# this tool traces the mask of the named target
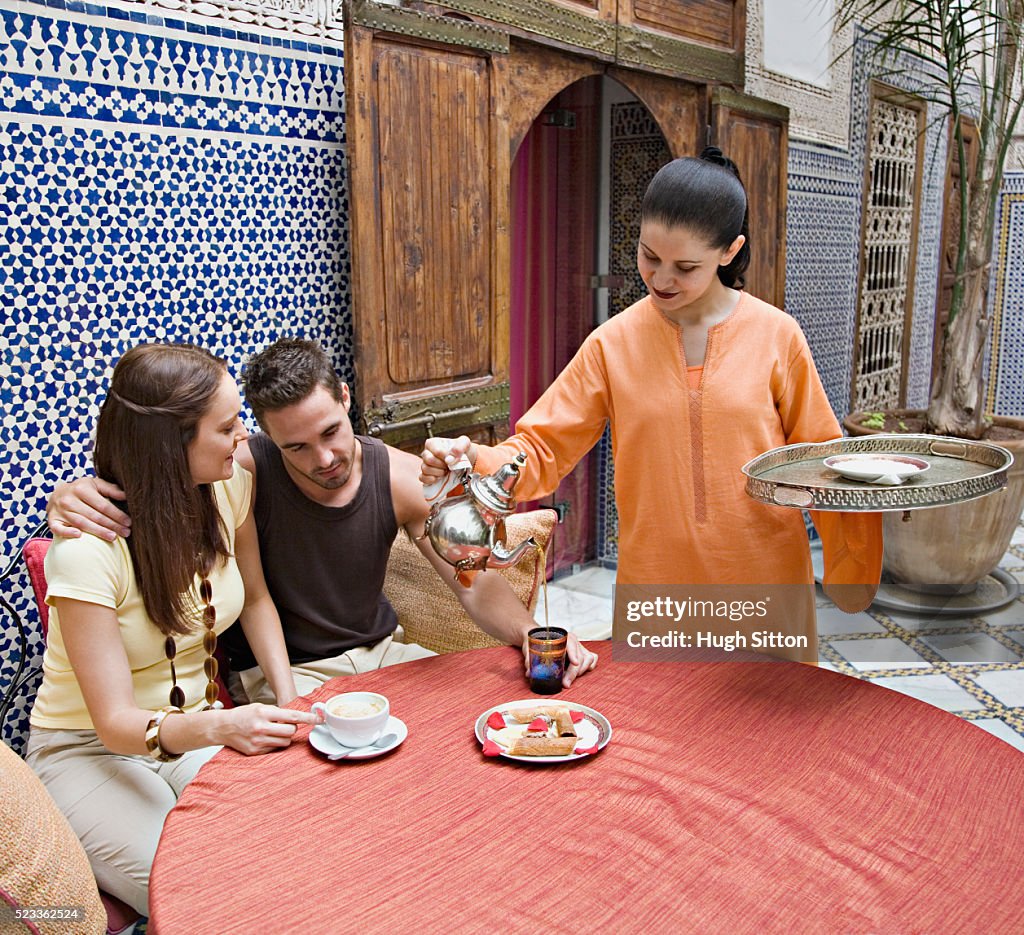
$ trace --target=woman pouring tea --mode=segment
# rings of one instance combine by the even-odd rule
[[[610,426],[619,519],[618,585],[757,585],[784,594],[803,645],[788,656],[812,663],[817,659],[812,568],[804,522],[800,511],[762,504],[746,495],[741,466],[764,452],[788,444],[825,441],[842,435],[800,327],[791,316],[742,290],[750,255],[746,194],[735,165],[712,147],[697,158],[677,158],[654,175],[642,203],[636,264],[649,294],[593,331],[564,370],[516,425],[516,434],[495,448],[470,443],[468,438],[427,440],[420,480],[434,482],[465,453],[478,470],[488,471],[520,450],[528,455],[516,493],[525,500],[549,495]],[[869,605],[881,571],[881,517],[877,514],[819,514],[815,517],[825,545],[827,587],[837,604],[851,612]]]

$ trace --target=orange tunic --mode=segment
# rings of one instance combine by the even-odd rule
[[[792,443],[825,441],[842,435],[800,327],[790,315],[744,292],[729,317],[710,329],[699,385],[691,389],[680,329],[646,297],[593,331],[561,374],[516,426],[516,434],[496,448],[481,447],[476,469],[490,473],[521,449],[529,456],[516,492],[522,501],[547,496],[611,425],[619,531],[618,582],[625,584],[810,584],[813,576],[804,522],[800,510],[763,504],[747,496],[741,466],[767,450]],[[855,602],[865,607],[878,582],[881,556],[881,514],[831,514],[821,523],[829,580],[862,584]]]

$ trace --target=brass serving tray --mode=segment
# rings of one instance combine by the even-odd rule
[[[742,469],[747,478],[745,491],[754,499],[768,504],[826,511],[873,512],[911,510],[938,507],[980,498],[1005,487],[1013,456],[1008,450],[993,444],[925,434],[877,434],[840,439],[816,444],[795,444],[771,450],[745,464]],[[885,486],[846,479],[823,464],[825,457],[854,453],[911,455],[929,462],[928,470],[897,485]]]

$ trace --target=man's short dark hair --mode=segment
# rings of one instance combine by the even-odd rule
[[[315,341],[283,337],[250,358],[242,372],[246,400],[261,427],[265,429],[264,413],[275,411],[300,402],[306,398],[319,386],[324,386],[336,401],[342,401],[342,384],[328,356]]]

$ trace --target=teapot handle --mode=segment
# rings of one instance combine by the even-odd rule
[[[466,473],[472,470],[472,464],[467,456],[463,455],[460,459],[450,466],[447,475],[432,483],[423,485],[423,494],[426,501],[432,504],[445,496],[453,489],[464,481]]]

